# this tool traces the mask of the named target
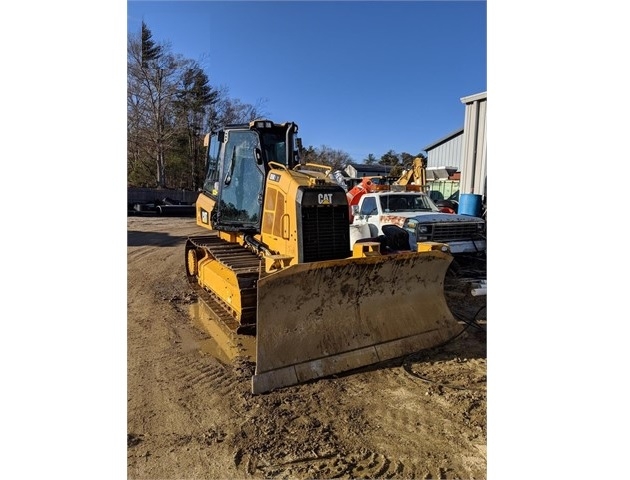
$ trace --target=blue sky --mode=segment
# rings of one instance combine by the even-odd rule
[[[127,30],[138,33],[143,20],[152,32],[155,41],[169,43],[173,52],[200,61],[214,86],[228,86],[230,97],[252,104],[262,103],[263,109],[273,121],[297,121],[305,145],[343,150],[359,163],[371,152],[378,158],[389,150],[416,154],[435,141],[463,127],[464,107],[459,98],[487,90],[486,1],[406,1],[402,2],[274,1],[247,2],[235,1],[129,1],[127,5]]]

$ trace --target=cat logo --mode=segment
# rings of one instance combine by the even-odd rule
[[[318,197],[318,203],[322,205],[328,205],[332,203],[332,193],[327,193],[329,194],[319,194]]]

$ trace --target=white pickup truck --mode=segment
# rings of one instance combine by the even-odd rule
[[[409,249],[416,250],[416,242],[433,241],[448,244],[453,254],[464,253],[478,253],[486,251],[486,223],[484,219],[473,216],[441,213],[439,209],[425,193],[418,191],[380,191],[364,194],[357,205],[352,206],[354,218],[350,228],[350,248],[358,240],[386,235],[382,227],[386,225],[395,225],[405,230],[409,238]]]

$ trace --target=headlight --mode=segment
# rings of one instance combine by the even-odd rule
[[[477,226],[477,232],[480,233],[484,233],[485,231],[485,223],[478,223]]]
[[[416,228],[416,240],[417,242],[422,241],[427,241],[431,239],[432,226],[427,224],[418,224]]]

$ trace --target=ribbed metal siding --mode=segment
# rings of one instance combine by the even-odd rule
[[[462,145],[463,133],[452,139],[432,149],[427,152],[427,167],[434,167],[449,166],[456,167],[459,171],[461,166],[462,152]]]
[[[461,100],[466,106],[465,116],[464,137],[464,141],[462,153],[461,183],[461,192],[485,195],[486,191],[486,171],[487,151],[486,128],[487,93],[483,93],[463,98]]]

